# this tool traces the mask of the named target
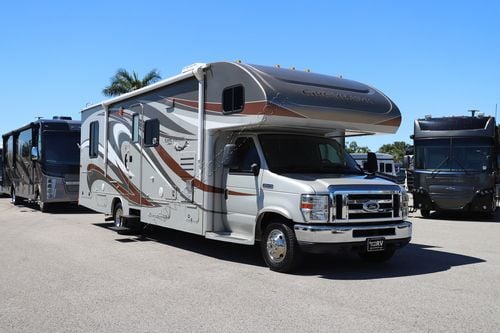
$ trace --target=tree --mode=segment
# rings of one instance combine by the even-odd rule
[[[407,143],[403,141],[397,141],[391,144],[385,144],[380,147],[378,151],[378,152],[382,153],[386,153],[392,155],[394,158],[395,162],[402,163],[404,155],[405,155],[406,149],[410,147],[410,144]]]
[[[350,142],[346,142],[346,149],[348,153],[366,153],[370,151],[370,150],[368,147],[364,146],[358,146],[355,140]]]
[[[159,81],[161,77],[158,71],[155,68],[145,75],[143,79],[139,79],[138,75],[134,70],[131,75],[129,72],[124,69],[118,69],[115,75],[111,79],[111,84],[103,89],[102,93],[106,96],[117,96],[146,86]]]

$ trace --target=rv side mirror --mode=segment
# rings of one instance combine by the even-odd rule
[[[406,148],[405,151],[405,155],[414,155],[414,146],[410,146]]]
[[[227,144],[224,146],[223,157],[223,166],[227,168],[236,168],[237,166],[237,151],[236,144]]]
[[[408,169],[410,165],[411,161],[410,160],[410,156],[406,155],[405,157],[404,155],[403,162],[403,167],[404,169]]]
[[[260,167],[257,163],[253,163],[250,168],[251,168],[251,172],[252,172],[254,176],[258,176],[260,172]]]
[[[32,147],[31,152],[31,160],[33,161],[37,161],[39,157],[38,150],[38,148],[36,147]]]
[[[376,154],[372,152],[368,152],[367,155],[367,161],[365,170],[369,173],[374,173],[378,171],[378,163],[377,159]]]

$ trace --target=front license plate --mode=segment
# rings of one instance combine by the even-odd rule
[[[385,250],[385,239],[381,238],[376,238],[378,239],[367,239],[367,252],[374,252],[381,251]]]

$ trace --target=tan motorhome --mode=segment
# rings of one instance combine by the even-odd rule
[[[117,231],[130,227],[137,221],[197,234],[210,239],[249,245],[259,242],[265,262],[272,270],[288,272],[299,263],[303,252],[356,251],[365,260],[380,261],[389,259],[395,251],[410,242],[412,226],[407,220],[407,195],[398,185],[363,171],[341,145],[344,136],[396,132],[401,120],[400,112],[392,101],[376,89],[354,81],[314,73],[232,62],[188,65],[179,75],[87,108],[82,111],[81,165],[79,204],[114,217]]]

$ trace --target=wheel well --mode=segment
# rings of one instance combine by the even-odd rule
[[[114,198],[112,202],[111,209],[111,215],[114,215],[114,212],[117,205],[119,202],[121,205],[121,200],[118,198]],[[123,208],[123,203],[122,206]]]
[[[277,213],[270,212],[266,212],[266,213],[261,214],[258,219],[255,232],[255,239],[260,242],[262,234],[266,228],[270,223],[281,222],[281,223],[286,224],[292,227],[292,221],[284,216]]]

